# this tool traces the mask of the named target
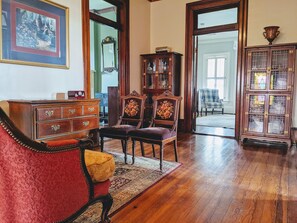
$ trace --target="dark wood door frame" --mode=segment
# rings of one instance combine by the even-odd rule
[[[89,9],[89,0],[81,0],[82,6],[82,28],[83,50],[84,72],[84,88],[87,98],[90,98],[90,61],[90,20],[91,18],[97,21],[115,28],[119,31],[118,37],[119,53],[119,66],[118,70],[119,74],[119,91],[120,95],[127,95],[130,91],[130,62],[129,39],[129,0],[104,0],[117,6],[119,10],[118,11],[118,23],[107,21],[107,19],[97,17],[93,15],[90,16]]]
[[[186,132],[192,132],[192,128],[193,116],[195,113],[195,104],[193,101],[195,94],[193,89],[197,89],[196,88],[197,83],[194,83],[193,70],[193,49],[194,35],[198,33],[194,28],[197,11],[201,10],[206,11],[218,10],[227,8],[231,5],[236,5],[238,8],[238,53],[237,72],[236,95],[236,107],[235,130],[235,138],[239,140],[240,129],[242,101],[242,96],[243,76],[243,63],[244,47],[246,46],[247,22],[247,18],[248,0],[221,0],[217,1],[209,0],[202,0],[197,2],[189,3],[186,6],[186,33],[185,38],[186,42],[185,51],[185,67],[184,110],[184,128]]]

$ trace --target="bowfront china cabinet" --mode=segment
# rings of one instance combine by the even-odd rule
[[[289,148],[291,145],[290,133],[292,121],[293,93],[295,64],[296,45],[284,44],[279,45],[275,45],[252,47],[247,47],[245,53],[245,69],[244,90],[243,129],[241,139],[244,143],[246,139],[253,139],[271,142],[280,142],[287,143]]]
[[[163,52],[165,53],[145,54],[141,55],[142,67],[142,94],[146,94],[147,98],[145,106],[145,124],[149,124],[148,123],[152,116],[152,101],[153,103],[152,97],[161,94],[167,90],[171,91],[174,95],[179,96],[180,94],[180,87],[181,65],[181,54],[174,52]]]

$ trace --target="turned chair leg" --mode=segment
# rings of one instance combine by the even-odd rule
[[[113,199],[111,195],[109,194],[105,196],[102,201],[103,207],[103,209],[101,215],[101,222],[104,223],[109,223],[111,222],[108,216],[109,210],[110,210],[113,203]]]
[[[160,169],[162,172],[163,160],[163,145],[160,145]]]
[[[124,147],[124,140],[121,140],[122,152],[124,153],[125,152]]]
[[[154,144],[152,144],[153,157],[156,157]]]
[[[174,149],[175,157],[175,161],[178,162],[178,158],[177,147],[177,140],[174,140]]]
[[[122,144],[123,154],[124,152],[124,159],[126,165],[127,163],[127,140],[121,140]]]
[[[132,139],[132,164],[134,164],[135,160],[135,140]],[[140,143],[142,143],[141,141]]]
[[[103,152],[104,142],[103,137],[100,137],[101,151],[102,152]]]
[[[144,145],[143,147],[143,142],[140,142],[141,150],[142,156],[145,156]]]

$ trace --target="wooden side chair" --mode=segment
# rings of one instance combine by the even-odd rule
[[[160,170],[162,170],[163,151],[164,145],[168,143],[173,141],[174,143],[175,161],[178,162],[177,145],[177,130],[178,124],[179,108],[182,97],[178,96],[174,96],[170,91],[165,91],[164,93],[158,96],[153,96],[153,117],[151,123],[149,127],[130,131],[129,134],[132,140],[132,161],[134,164],[135,150],[135,141],[139,141],[141,143],[141,147],[143,151],[142,142],[152,144],[153,155],[155,158],[155,150],[154,145],[156,144],[160,146]],[[142,152],[142,156],[144,153]]]
[[[139,129],[142,125],[144,113],[144,104],[146,99],[146,95],[141,95],[134,90],[132,93],[126,96],[121,96],[122,111],[121,115],[116,125],[107,127],[104,127],[99,130],[101,145],[101,150],[103,153],[104,147],[104,137],[116,139],[120,139],[122,144],[122,149],[125,156],[125,163],[127,163],[127,142],[129,138],[128,133],[132,130]]]

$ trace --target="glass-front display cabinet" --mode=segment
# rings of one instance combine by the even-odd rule
[[[291,146],[290,132],[292,117],[293,89],[294,80],[296,45],[280,45],[253,47],[247,47],[245,57],[244,105],[243,112],[243,130],[241,136],[242,141],[249,138],[268,141],[284,142]]]
[[[162,94],[165,90],[169,90],[175,95],[180,95],[180,87],[181,65],[181,54],[174,52],[163,52],[165,53],[145,54],[141,55],[142,66],[141,70],[142,74],[142,93],[147,95],[146,105],[145,112],[145,121],[148,122],[152,116],[152,97],[156,95]]]

